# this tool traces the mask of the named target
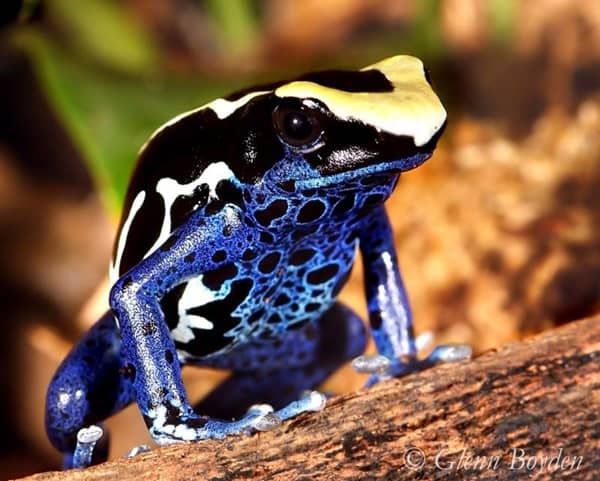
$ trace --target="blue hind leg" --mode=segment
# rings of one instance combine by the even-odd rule
[[[65,455],[64,468],[80,467],[104,461],[108,453],[108,440],[105,434],[94,450],[93,459],[86,459],[86,450],[76,449],[78,432],[83,428],[99,423],[131,402],[134,398],[129,371],[121,365],[121,343],[117,327],[111,313],[106,313],[72,350],[60,366],[53,378],[49,387],[46,400],[46,428],[48,436],[54,446]]]
[[[365,327],[361,319],[350,309],[337,302],[333,307],[326,312],[317,324],[306,325],[296,330],[288,331],[283,338],[276,341],[266,341],[251,343],[224,357],[212,361],[210,366],[233,369],[235,373],[220,385],[196,406],[197,410],[211,416],[225,419],[242,415],[249,406],[261,403],[267,403],[278,409],[293,403],[288,418],[296,414],[295,409],[302,410],[303,404],[310,402],[301,399],[303,392],[313,389],[319,385],[345,362],[363,353],[366,345]]]

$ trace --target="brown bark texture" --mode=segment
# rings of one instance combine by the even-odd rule
[[[520,343],[511,344],[467,362],[439,366],[399,379],[380,383],[374,387],[331,399],[322,412],[303,415],[272,431],[245,437],[231,437],[223,441],[184,443],[154,450],[131,459],[110,462],[85,470],[44,473],[25,478],[29,481],[164,480],[208,480],[215,481],[254,480],[520,480],[525,479],[546,480],[565,479],[581,481],[600,479],[600,316],[569,324]]]

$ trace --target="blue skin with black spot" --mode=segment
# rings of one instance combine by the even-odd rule
[[[431,155],[440,133],[423,147],[416,147],[410,138],[388,135],[369,126],[338,119],[322,105],[311,103],[327,136],[327,152],[290,146],[276,129],[270,128],[268,140],[270,161],[257,170],[255,159],[251,159],[253,176],[247,175],[250,166],[228,161],[234,176],[218,183],[215,198],[206,198],[206,193],[174,223],[166,240],[150,254],[136,253],[111,290],[110,311],[95,325],[62,363],[48,390],[46,422],[48,434],[55,447],[65,453],[65,467],[79,464],[72,457],[78,429],[101,421],[135,400],[154,439],[162,445],[178,440],[218,438],[251,430],[252,415],[247,415],[232,423],[215,419],[241,415],[250,404],[269,402],[279,409],[297,399],[302,391],[316,387],[344,362],[361,354],[367,341],[361,318],[335,300],[352,268],[357,248],[361,250],[365,268],[365,284],[371,332],[379,353],[391,359],[393,373],[399,375],[408,370],[404,360],[416,357],[410,310],[398,268],[391,229],[383,204],[396,186],[400,173],[418,166]],[[195,338],[187,342],[174,341],[173,332],[179,321],[176,304],[186,283],[202,274],[202,282],[214,292],[215,300],[196,307],[190,313],[210,320],[215,326],[211,331],[193,330]],[[180,377],[183,363],[229,369],[235,373],[193,410]],[[151,192],[157,179],[150,175],[152,163],[175,140],[179,149],[184,125],[175,125],[160,133],[146,150],[131,185],[127,205],[140,190]],[[272,112],[282,101],[269,96],[252,100],[232,121],[243,123],[245,116],[260,128],[261,111]],[[200,169],[192,169],[178,180],[189,182],[211,162],[207,159]],[[212,121],[221,128],[212,112],[199,111],[203,126]],[[96,448],[94,463],[106,458],[106,442]],[[282,413],[284,418],[305,410],[302,402]],[[249,145],[234,138],[234,145]]]

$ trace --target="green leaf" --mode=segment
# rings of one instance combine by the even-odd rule
[[[158,58],[152,37],[137,23],[135,16],[127,14],[127,10],[113,0],[87,0],[83,1],[63,0],[47,0],[46,5],[48,19],[66,36],[67,43],[74,46],[81,55],[93,61],[117,70],[130,73],[147,73],[156,70]]]

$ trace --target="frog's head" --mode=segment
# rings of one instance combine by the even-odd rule
[[[431,88],[426,71],[421,61],[411,56],[395,56],[358,71],[329,71],[310,74],[276,87],[271,94],[273,131],[283,152],[282,160],[274,165],[266,178],[283,180],[292,176],[298,186],[319,187],[376,174],[388,173],[393,176],[416,167],[430,157],[445,126],[446,113],[439,99]]]
[[[285,187],[287,191],[338,185],[373,175],[388,175],[394,179],[402,172],[418,166],[431,155],[445,124],[446,112],[430,85],[422,61],[410,56],[395,56],[356,71],[333,70],[306,74],[295,79],[251,88],[214,101],[174,119],[158,130],[142,150],[143,178],[152,185],[164,177],[174,178],[180,184],[193,182],[206,168],[211,172],[203,175],[216,183],[219,179],[235,177],[240,184]]]
[[[400,173],[418,166],[432,154],[446,120],[446,112],[430,85],[422,61],[410,56],[395,56],[357,71],[327,71],[307,74],[292,80],[252,88],[212,102],[176,117],[158,129],[141,149],[138,164],[129,186],[119,241],[133,239],[128,244],[135,248],[119,247],[115,263],[123,273],[164,240],[164,236],[185,221],[188,215],[200,206],[211,204],[211,212],[223,203],[265,203],[275,196],[284,197],[320,195],[338,197],[339,191],[365,190],[369,206],[380,202],[390,194]]]
[[[416,58],[408,56],[395,56],[357,71],[326,71],[307,74],[293,80],[254,88],[208,104],[221,118],[233,121],[236,126],[235,131],[242,137],[235,141],[241,148],[237,155],[246,161],[240,167],[242,176],[257,173],[260,180],[289,185],[293,180],[298,188],[316,188],[374,174],[387,173],[395,175],[418,166],[431,155],[445,124],[446,113],[440,101],[432,89],[422,62]]]

